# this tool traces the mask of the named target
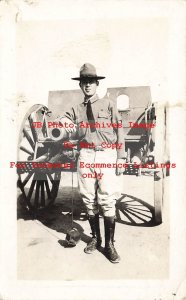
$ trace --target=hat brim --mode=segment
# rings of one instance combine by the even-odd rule
[[[94,79],[98,80],[105,79],[105,77],[103,76],[84,76],[80,77],[70,78],[73,80],[81,81],[81,80],[89,78],[90,79]]]

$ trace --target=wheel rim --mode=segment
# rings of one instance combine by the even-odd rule
[[[44,208],[49,206],[54,202],[58,192],[61,174],[58,170],[53,173],[50,169],[44,168],[38,168],[34,169],[32,165],[33,161],[41,161],[45,159],[49,150],[41,141],[46,137],[47,133],[47,129],[45,121],[45,113],[49,111],[46,106],[41,105],[37,104],[30,108],[30,109],[25,116],[21,126],[18,144],[18,166],[17,170],[18,174],[18,186],[22,192],[22,196],[27,207],[27,208],[36,210]],[[32,122],[42,122],[43,126],[42,128],[36,130],[36,129],[32,127]]]

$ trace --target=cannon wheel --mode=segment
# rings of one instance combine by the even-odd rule
[[[157,104],[155,105],[156,119],[156,125],[154,135],[155,133],[155,144],[154,153],[155,161],[159,164],[164,163],[165,145],[166,133],[165,129],[166,121],[165,107]],[[157,225],[162,223],[163,221],[163,212],[164,180],[164,169],[162,168],[157,168],[157,173],[155,170],[154,175],[154,218],[155,222]]]
[[[46,126],[39,129],[32,128],[32,122],[45,122],[45,117],[44,119],[45,113],[49,110],[45,106],[37,104],[31,107],[25,116],[21,125],[18,144],[18,163],[19,167],[17,168],[18,174],[18,181],[17,183],[22,193],[19,198],[26,206],[30,210],[36,210],[48,207],[49,206],[54,203],[56,197],[57,197],[61,175],[61,172],[59,171],[52,173],[50,169],[32,168],[32,162],[40,161],[41,162],[46,153],[47,150],[42,143],[38,143],[38,140],[42,141],[46,134]],[[24,163],[27,167],[22,167]]]

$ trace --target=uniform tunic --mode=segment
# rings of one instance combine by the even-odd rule
[[[84,102],[73,107],[63,115],[77,125],[77,131],[80,147],[80,153],[77,166],[79,187],[82,198],[86,206],[88,214],[91,215],[98,213],[100,204],[101,205],[104,216],[115,216],[115,201],[120,196],[121,182],[121,177],[116,176],[116,168],[81,168],[81,162],[90,164],[103,163],[109,163],[113,164],[116,163],[117,158],[125,158],[124,133],[122,126],[122,120],[113,102],[107,97],[100,99],[96,94],[90,98],[93,113],[95,121],[95,126],[96,130],[92,133],[90,126],[92,125],[88,122],[86,111],[87,107],[85,98]]]
[[[117,158],[125,158],[124,131],[122,127],[122,122],[121,117],[118,112],[113,101],[108,98],[99,99],[97,95],[95,95],[90,98],[93,114],[95,119],[95,123],[96,131],[92,133],[90,127],[86,128],[82,125],[88,124],[86,112],[86,101],[76,106],[71,108],[70,112],[66,112],[65,117],[69,118],[73,122],[78,126],[77,130],[78,134],[78,139],[85,142],[90,145],[94,142],[95,146],[100,146],[104,143],[111,144],[117,143],[122,145],[121,149],[117,149]],[[113,128],[118,127],[119,128]]]

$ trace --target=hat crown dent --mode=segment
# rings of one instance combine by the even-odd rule
[[[80,69],[79,77],[71,78],[74,80],[82,80],[86,78],[95,78],[96,80],[100,80],[105,78],[105,76],[97,76],[97,74],[95,66],[89,63],[84,63]]]
[[[80,69],[80,77],[85,76],[97,76],[96,69],[93,65],[89,63],[85,63]]]

